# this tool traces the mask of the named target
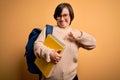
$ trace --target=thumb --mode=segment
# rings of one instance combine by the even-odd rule
[[[58,53],[62,53],[60,52],[63,50],[59,49],[55,51]]]
[[[49,62],[51,61],[49,54],[46,54],[46,61]]]

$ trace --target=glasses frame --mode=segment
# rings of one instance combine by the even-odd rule
[[[62,17],[66,19],[66,18],[70,17],[70,15],[66,13],[64,14],[58,15],[57,18],[58,20],[62,18]]]

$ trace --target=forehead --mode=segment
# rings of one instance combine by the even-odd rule
[[[62,14],[69,14],[69,11],[67,7],[64,7],[61,13]]]

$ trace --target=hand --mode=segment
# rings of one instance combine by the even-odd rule
[[[73,30],[68,34],[68,38],[67,39],[73,42],[77,41],[82,35],[82,34],[83,33],[78,30]]]
[[[52,51],[52,53],[50,53],[50,57],[52,61],[52,62],[57,63],[61,60],[61,56],[62,57],[60,53],[62,51],[60,50],[55,50],[57,51]]]

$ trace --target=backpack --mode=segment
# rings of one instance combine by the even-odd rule
[[[27,63],[28,71],[34,74],[37,74],[42,75],[41,71],[40,71],[34,63],[34,62],[36,58],[35,54],[34,56],[34,52],[33,48],[34,42],[37,38],[41,32],[42,30],[38,28],[34,28],[29,35],[27,45],[26,43],[25,51],[26,49],[25,54],[25,55]],[[48,34],[52,34],[53,28],[51,25],[46,25],[46,38]]]

